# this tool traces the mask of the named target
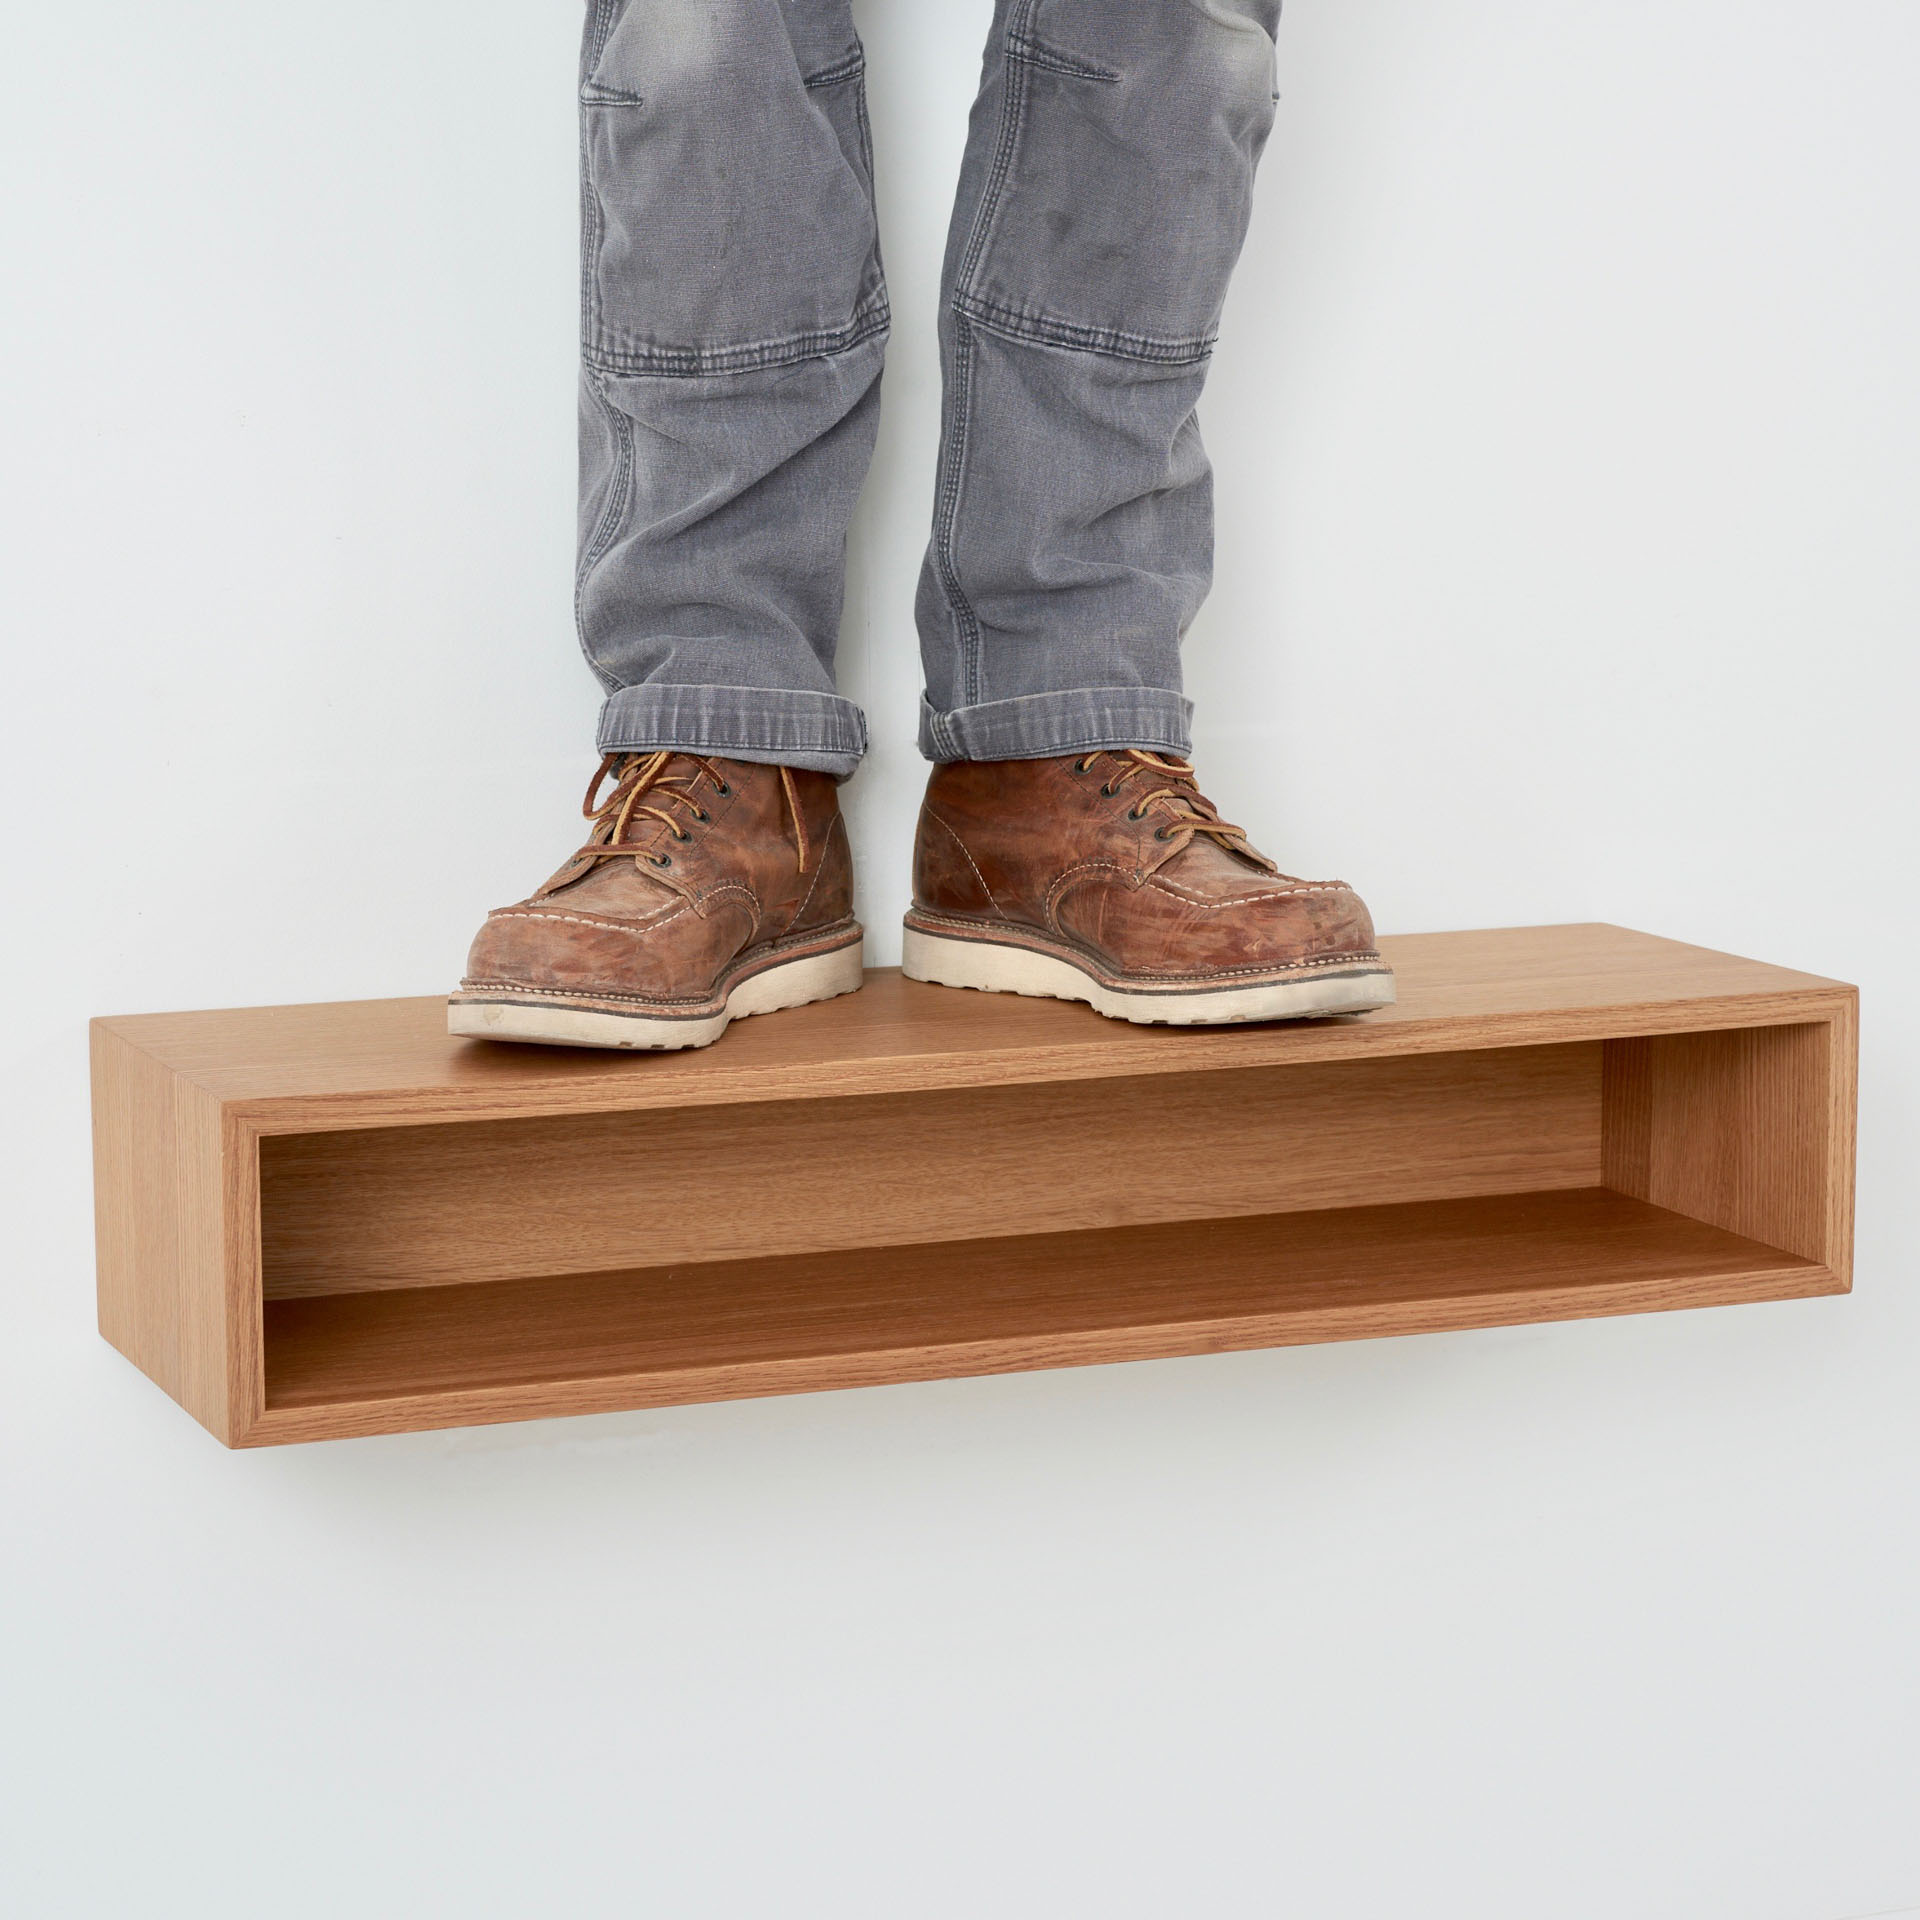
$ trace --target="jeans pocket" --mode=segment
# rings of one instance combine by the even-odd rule
[[[795,48],[775,22],[772,32],[742,29],[747,14],[690,0],[651,0],[622,11],[582,82],[583,349],[589,362],[607,372],[703,375],[777,365],[851,345],[885,328],[885,312],[858,49],[811,78],[796,73]]]
[[[1246,233],[1255,167],[1273,121],[1273,0],[1213,0],[1211,5],[1142,5],[1139,0],[1013,0],[1005,40],[1001,130],[983,189],[984,205],[957,277],[955,304],[981,322],[1017,336],[1147,359],[1176,361],[1203,358],[1212,345],[1232,268]]]

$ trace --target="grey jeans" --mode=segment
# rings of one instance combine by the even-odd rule
[[[867,744],[864,717],[833,685],[846,529],[873,447],[889,309],[876,224],[863,55],[846,0],[589,0],[582,63],[581,511],[576,613],[583,647],[607,692],[599,733],[602,749],[682,748],[848,774]],[[1120,745],[1186,751],[1191,708],[1181,693],[1179,643],[1211,581],[1212,485],[1194,414],[1273,111],[1276,0],[997,0],[946,250],[940,316],[943,416],[933,527],[915,605],[925,679],[919,745],[932,760],[1023,758]]]

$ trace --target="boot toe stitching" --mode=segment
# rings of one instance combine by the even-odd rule
[[[686,902],[676,902],[656,916],[640,921],[621,921],[543,909],[512,908],[499,910],[489,916],[488,926],[511,920],[562,922],[595,930],[638,937],[650,934],[687,910]]]

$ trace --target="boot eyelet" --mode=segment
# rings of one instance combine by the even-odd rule
[[[1083,775],[1089,771],[1091,763],[1090,757],[1083,757],[1076,760],[1073,767],[1074,774]]]
[[[671,856],[664,854],[648,855],[651,864],[663,868],[671,866]]]
[[[711,817],[710,813],[703,809],[695,809],[694,818],[701,823],[706,823],[710,821]]]
[[[1156,829],[1152,837],[1158,841],[1165,841],[1172,836],[1169,828],[1163,826]]]
[[[722,782],[717,785],[715,791],[720,797],[729,797],[733,791],[729,783]]]
[[[1110,783],[1101,785],[1099,792],[1102,797],[1111,797],[1115,794],[1116,790]]]
[[[1129,809],[1127,817],[1130,821],[1140,821],[1146,817],[1143,809],[1136,807]]]

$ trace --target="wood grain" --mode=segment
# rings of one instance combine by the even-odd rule
[[[714,1048],[694,1053],[629,1055],[449,1040],[439,998],[121,1017],[103,1023],[219,1100],[227,1112],[266,1133],[854,1095],[1242,1068],[1773,1024],[1850,1005],[1852,989],[1807,975],[1610,926],[1571,926],[1403,936],[1381,942],[1399,977],[1399,1004],[1359,1018],[1226,1028],[1146,1029],[1108,1020],[1079,1005],[922,986],[889,969],[870,972],[864,992],[735,1027]]]
[[[1590,1189],[898,1249],[289,1301],[268,1307],[268,1407],[254,1440],[294,1439],[951,1376],[1774,1298],[1833,1290],[1825,1268],[1609,1190]]]
[[[103,1336],[223,1441],[232,1441],[260,1403],[258,1313],[255,1307],[248,1332],[235,1328],[230,1311],[228,1174],[232,1166],[216,1101],[98,1022],[90,1036],[98,1325]],[[252,1218],[243,1223],[246,1240],[256,1238]]]
[[[1230,1029],[1136,1029],[1063,1004],[943,990],[877,972],[859,995],[743,1025],[696,1055],[622,1056],[449,1041],[438,999],[97,1021],[93,1057],[100,1326],[105,1335],[229,1445],[1241,1346],[1831,1292],[1850,1280],[1857,998],[1850,987],[1617,929],[1585,927],[1416,936],[1385,943],[1401,977],[1398,1007],[1358,1019]]]
[[[276,1137],[261,1142],[264,1273],[267,1298],[875,1246],[1591,1185],[1601,1180],[1601,1043],[1584,1044],[1016,1087]]]
[[[1836,1187],[1852,1188],[1840,1162],[1851,1165],[1852,1033],[1822,1022],[1740,1030],[1617,1040],[1606,1043],[1604,1169],[1608,1186],[1826,1264],[1845,1282],[1851,1274],[1850,1208],[1835,1208]]]

